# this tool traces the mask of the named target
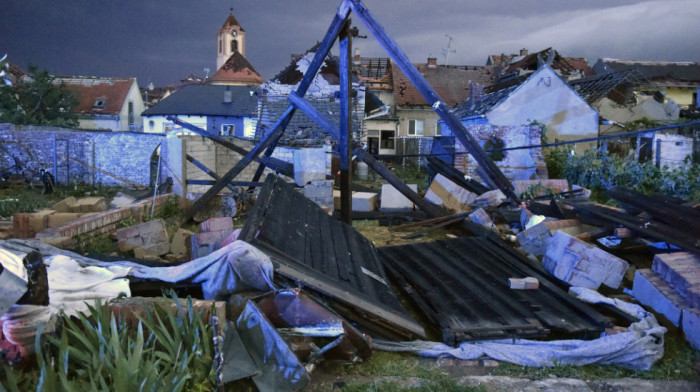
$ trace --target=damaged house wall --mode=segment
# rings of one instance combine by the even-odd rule
[[[467,131],[473,136],[486,151],[490,149],[506,148],[540,144],[541,127],[537,126],[499,126],[483,125],[470,125],[466,126]],[[547,172],[541,148],[524,149],[490,153],[491,158],[506,177],[512,180],[526,180],[547,178]],[[478,177],[475,171],[478,165],[459,140],[455,139],[455,150],[456,154],[454,166],[459,170],[473,177]]]
[[[9,173],[23,175],[27,180],[38,181],[40,169],[44,168],[52,173],[60,185],[75,182],[110,185],[125,185],[124,181],[118,180],[116,176],[138,185],[149,186],[151,179],[151,170],[155,175],[155,168],[151,164],[152,157],[157,147],[164,139],[162,135],[154,135],[126,132],[76,131],[66,128],[39,126],[18,126],[11,124],[0,124],[0,150],[2,154],[0,161],[0,170],[10,169]]]

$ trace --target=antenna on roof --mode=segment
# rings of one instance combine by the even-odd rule
[[[203,68],[203,70],[205,74],[204,78],[205,80],[209,78],[210,69],[208,67],[204,67],[206,68]]]
[[[453,37],[452,37],[447,34],[444,35],[448,38],[448,42],[447,47],[442,49],[442,53],[445,59],[444,61],[445,65],[448,65],[448,57],[450,53],[456,53],[456,50],[451,48],[451,43],[453,39]]]

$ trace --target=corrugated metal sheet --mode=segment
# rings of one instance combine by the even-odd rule
[[[610,323],[606,318],[584,303],[569,296],[564,288],[540,266],[536,265],[499,240],[491,237],[465,237],[455,239],[418,244],[379,248],[379,254],[389,274],[393,276],[431,322],[434,328],[440,330],[444,343],[455,344],[462,341],[516,337],[543,337],[553,330],[584,336],[596,336]],[[513,290],[509,288],[508,278],[536,277],[541,284],[538,290]]]

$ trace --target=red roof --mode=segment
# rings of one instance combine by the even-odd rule
[[[70,91],[74,92],[78,100],[78,104],[74,110],[79,114],[102,114],[115,115],[120,113],[132,85],[136,83],[136,78],[124,78],[120,79],[89,77],[56,77],[53,82],[59,85],[62,81]]]
[[[431,67],[426,64],[415,64],[418,69],[435,91],[446,104],[453,107],[467,99],[469,95],[470,81],[489,86],[498,80],[497,67],[483,66],[460,67],[454,66],[435,66]],[[395,99],[398,106],[419,106],[428,104],[419,92],[396,64],[392,62],[391,69]]]
[[[209,83],[248,85],[257,85],[261,84],[265,81],[261,76],[248,61],[244,56],[237,51],[234,52],[215,74],[210,78]]]
[[[229,16],[226,20],[222,26],[221,30],[225,30],[229,27],[238,27],[241,32],[245,32],[245,31],[240,25],[232,13],[231,12]]]

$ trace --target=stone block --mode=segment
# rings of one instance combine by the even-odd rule
[[[487,212],[483,208],[479,208],[469,214],[469,219],[474,222],[486,227],[490,228],[493,226],[493,222],[491,218]]]
[[[474,201],[475,204],[480,207],[496,207],[500,205],[505,202],[507,198],[500,189],[489,191],[478,196]]]
[[[170,245],[166,242],[158,242],[160,243],[149,244],[142,247],[138,247],[133,249],[135,258],[147,258],[150,256],[160,256],[165,254],[170,251]]]
[[[71,211],[71,206],[73,206],[77,201],[76,197],[71,196],[69,197],[64,199],[53,205],[51,208],[57,212],[73,212],[75,211]]]
[[[682,329],[685,335],[686,339],[695,349],[700,350],[700,310],[694,309],[684,309],[682,315]]]
[[[200,229],[202,232],[225,231],[223,230],[233,231],[233,221],[231,217],[222,217],[220,218],[212,218],[205,221],[200,224]]]
[[[121,251],[127,251],[139,247],[148,247],[146,246],[162,243],[169,245],[168,237],[164,221],[161,219],[157,219],[152,221],[146,222],[115,231],[119,245]]]
[[[190,254],[189,250],[190,238],[194,233],[188,230],[181,228],[180,227],[174,235],[170,245],[170,252],[174,254],[186,255]]]
[[[430,202],[437,205],[442,206],[453,212],[466,212],[471,210],[470,204],[476,200],[477,195],[465,189],[451,181],[447,178],[440,174],[437,174],[425,195],[425,199]]]
[[[382,186],[380,198],[380,211],[394,211],[399,212],[404,211],[412,211],[414,208],[414,204],[394,187],[390,184],[383,184]],[[417,184],[407,184],[408,187],[415,192],[417,192]]]
[[[574,286],[579,286],[596,289],[602,284],[612,288],[618,288],[629,265],[627,262],[596,247],[575,238],[561,231],[557,231],[553,236],[546,240],[546,251],[542,262],[544,267],[556,277]]]
[[[304,186],[314,180],[325,180],[326,176],[326,154],[324,149],[320,148],[304,148],[295,150],[294,151],[293,165],[294,167],[294,178],[297,185]]]
[[[48,216],[48,227],[55,227],[62,226],[67,223],[71,222],[85,215],[84,213],[73,213],[57,212]]]
[[[333,202],[334,210],[340,210],[341,208],[341,191],[339,190],[335,190],[334,188],[333,193]]]
[[[376,211],[378,207],[379,198],[377,193],[369,192],[354,192],[352,195],[352,210],[355,211],[367,212],[372,211]]]
[[[678,327],[680,326],[682,311],[687,307],[682,297],[664,280],[657,274],[650,269],[640,269],[635,271],[635,275],[633,283],[632,295],[641,303],[652,308],[656,312],[662,314],[673,324]]]

